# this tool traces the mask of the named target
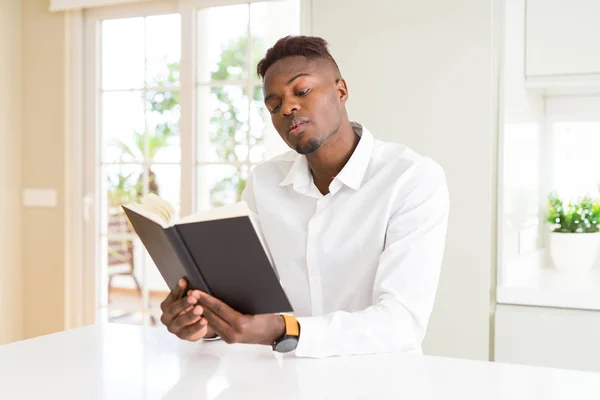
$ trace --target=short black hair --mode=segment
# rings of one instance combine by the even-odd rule
[[[257,64],[257,72],[258,76],[264,79],[266,72],[273,64],[282,59],[295,56],[303,56],[309,59],[326,59],[333,63],[337,73],[340,77],[340,71],[336,62],[329,52],[328,48],[328,44],[323,38],[311,36],[287,36],[278,40],[273,47],[267,50],[264,58]]]

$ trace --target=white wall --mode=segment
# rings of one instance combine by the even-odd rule
[[[490,289],[495,257],[496,141],[494,92],[497,84],[494,77],[493,52],[492,0],[376,0],[329,0],[312,2],[312,32],[330,42],[332,51],[349,86],[349,117],[365,123],[378,139],[405,143],[420,153],[433,157],[446,169],[451,197],[451,209],[446,253],[435,307],[423,349],[429,354],[481,359],[489,358]]]
[[[21,154],[20,100],[21,54],[20,50],[21,40],[21,2],[17,0],[0,0],[0,345],[22,338],[23,332],[22,311],[23,313],[21,260],[20,201],[20,170]]]

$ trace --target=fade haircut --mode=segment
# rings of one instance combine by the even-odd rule
[[[257,72],[258,76],[264,79],[266,72],[273,64],[282,59],[297,56],[303,56],[310,60],[321,59],[325,59],[332,63],[337,74],[336,79],[340,79],[341,75],[338,65],[328,50],[328,43],[323,39],[319,37],[307,36],[287,36],[278,40],[273,47],[267,50],[264,58],[257,64]]]

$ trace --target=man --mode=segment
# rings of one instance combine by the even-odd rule
[[[447,186],[443,170],[434,162],[401,145],[377,141],[365,127],[349,120],[345,107],[349,90],[323,38],[298,36],[281,38],[258,64],[258,74],[262,77],[265,102],[274,126],[291,151],[257,166],[249,179],[242,197],[257,216],[280,279],[294,309],[295,317],[276,315],[242,315],[217,299],[199,291],[186,291],[185,279],[162,303],[162,321],[177,337],[192,341],[217,336],[229,343],[264,344],[282,352],[294,350],[297,356],[315,357],[400,351],[419,352],[433,305],[444,248],[449,205]],[[389,129],[399,134],[390,117]]]

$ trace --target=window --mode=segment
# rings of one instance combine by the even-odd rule
[[[273,128],[263,103],[262,83],[256,73],[256,64],[279,37],[300,33],[301,0],[278,0],[274,1],[249,1],[223,6],[201,7],[203,2],[159,2],[126,7],[109,7],[90,11],[86,15],[88,76],[97,76],[99,81],[90,80],[86,88],[87,110],[86,123],[93,134],[86,138],[86,191],[97,207],[86,225],[86,264],[95,266],[95,318],[128,323],[158,324],[159,304],[169,291],[152,261],[126,220],[120,205],[134,201],[149,193],[156,193],[170,201],[182,215],[238,201],[250,173],[255,165],[288,149]]]
[[[105,202],[101,206],[99,232],[101,249],[99,263],[102,267],[100,277],[101,287],[99,305],[111,320],[122,318],[133,321],[144,316],[142,304],[154,304],[166,289],[151,264],[124,215],[121,205],[139,200],[141,196],[151,193],[159,194],[180,208],[181,160],[179,121],[182,113],[179,102],[181,46],[181,19],[179,14],[152,15],[154,16],[102,20],[99,25],[100,43],[99,137],[100,141],[99,155],[100,195]]]
[[[202,9],[197,12],[198,29],[197,38],[197,71],[195,83],[197,110],[196,206],[198,210],[230,203],[239,200],[248,175],[254,166],[272,155],[287,149],[273,128],[263,102],[262,83],[256,73],[256,66],[270,45],[286,33],[295,33],[300,31],[299,1],[279,1],[235,5]],[[297,16],[290,20],[289,16]]]
[[[539,211],[540,177],[539,173],[540,155],[540,127],[533,123],[516,123],[514,124],[506,124],[504,128],[503,164],[503,211],[502,220],[504,236],[504,255],[506,261],[511,261],[537,248],[536,238],[540,220]]]
[[[551,123],[550,128],[553,146],[552,157],[553,176],[552,185],[553,189],[557,191],[560,196],[566,199],[571,199],[588,194],[595,194],[600,184],[600,158],[594,149],[600,150],[600,109],[596,120],[580,121],[556,121]]]
[[[600,96],[588,95],[582,96],[571,95],[567,96],[538,96],[544,111],[538,122],[504,124],[501,164],[502,168],[501,192],[500,247],[499,281],[497,296],[500,303],[591,309],[598,309],[597,293],[600,288],[600,245],[597,266],[590,271],[583,273],[565,273],[556,269],[553,265],[549,225],[546,221],[546,207],[550,194],[557,194],[564,202],[577,201],[585,196],[598,196],[600,187],[600,160],[597,156],[597,150],[600,146]]]
[[[553,194],[565,201],[578,201],[585,195],[597,196],[600,182],[600,160],[597,156],[600,140],[600,92],[597,85],[590,81],[580,80],[581,76],[528,77],[525,70],[526,60],[525,4],[521,1],[507,3],[505,9],[503,50],[501,76],[501,125],[499,143],[498,260],[496,299],[498,303],[600,310],[600,241],[595,268],[595,237],[552,232],[554,228],[549,222],[547,210]],[[564,228],[569,232],[587,224],[574,213],[575,218],[565,224],[576,228]],[[592,266],[583,273],[577,269]],[[560,263],[567,271],[556,268]]]

